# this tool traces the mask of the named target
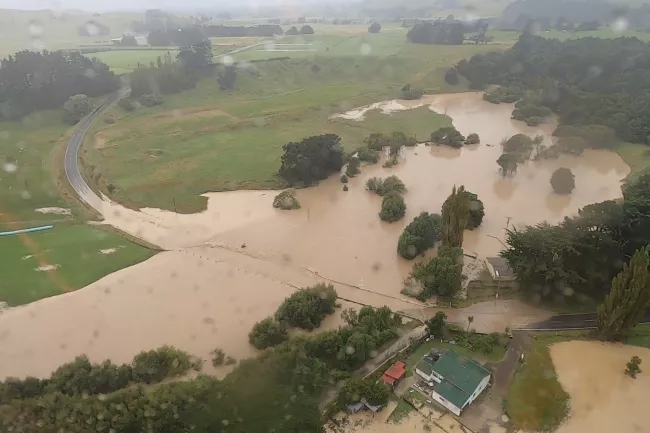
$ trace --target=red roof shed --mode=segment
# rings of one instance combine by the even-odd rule
[[[405,363],[400,361],[396,361],[391,367],[389,367],[386,371],[382,377],[383,382],[387,384],[392,386],[398,381],[406,374]]]

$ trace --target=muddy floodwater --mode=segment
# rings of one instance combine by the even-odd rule
[[[360,175],[350,180],[348,193],[343,191],[337,175],[317,186],[297,191],[302,208],[295,211],[278,211],[271,206],[275,191],[239,191],[208,194],[208,209],[200,214],[180,215],[156,209],[130,210],[114,203],[105,203],[105,222],[169,250],[145,262],[106,277],[84,289],[8,311],[0,315],[0,376],[48,375],[57,366],[84,352],[97,362],[109,357],[117,362],[129,361],[138,351],[169,343],[209,360],[209,352],[218,347],[238,360],[255,354],[246,337],[253,323],[273,313],[281,301],[296,289],[325,280],[333,283],[343,299],[420,314],[421,303],[400,295],[403,280],[412,266],[396,254],[397,239],[406,224],[422,211],[438,212],[453,186],[463,184],[484,202],[486,215],[481,228],[465,234],[464,250],[486,256],[499,253],[506,228],[545,221],[556,222],[587,204],[621,197],[621,181],[630,171],[617,154],[605,151],[587,151],[584,156],[525,163],[514,177],[502,179],[495,161],[500,154],[499,143],[503,138],[518,133],[544,136],[549,143],[554,124],[533,129],[510,119],[512,104],[493,105],[482,101],[479,93],[431,96],[416,102],[394,101],[383,105],[385,113],[426,103],[436,112],[448,114],[462,134],[480,133],[481,144],[460,149],[421,145],[403,150],[398,166],[385,170],[380,164],[363,167]],[[381,198],[364,190],[368,177],[394,175],[401,177],[408,189],[406,218],[391,225],[378,219]],[[576,189],[569,197],[555,195],[548,184],[552,171],[561,166],[570,167],[576,176]],[[487,329],[496,317],[501,331],[508,315],[518,316],[517,307],[499,313],[496,305],[487,312],[471,313],[478,315],[476,330]],[[328,320],[324,327],[335,327],[342,323],[338,314]]]
[[[561,385],[571,398],[569,419],[557,429],[557,433],[600,433],[625,432],[646,433],[650,432],[650,418],[648,414],[647,403],[650,398],[650,374],[644,371],[634,379],[624,375],[625,366],[632,356],[639,356],[642,360],[641,369],[650,362],[650,350],[645,348],[596,342],[572,341],[552,345],[550,352]]]

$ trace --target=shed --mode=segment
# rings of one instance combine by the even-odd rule
[[[398,361],[391,365],[386,371],[382,377],[382,381],[386,384],[390,386],[394,386],[399,380],[405,376],[406,372],[406,366],[404,362]]]
[[[512,281],[516,279],[516,277],[513,270],[505,259],[501,257],[487,257],[486,260],[486,266],[492,277],[496,281]]]

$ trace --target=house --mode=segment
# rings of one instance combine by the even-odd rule
[[[492,277],[496,281],[513,281],[517,279],[514,272],[505,259],[500,257],[487,257],[486,260],[486,266]]]
[[[397,361],[387,370],[382,377],[382,381],[386,384],[392,387],[404,377],[406,373],[406,368],[405,362]]]
[[[487,386],[491,376],[490,372],[474,361],[464,357],[453,351],[448,351],[436,357],[426,356],[415,366],[415,372],[426,381],[432,390],[431,394],[432,398],[459,417],[462,410],[474,401]]]

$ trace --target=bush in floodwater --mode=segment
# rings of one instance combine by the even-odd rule
[[[381,210],[379,214],[380,219],[384,221],[390,222],[394,222],[400,219],[405,215],[406,207],[405,201],[401,195],[393,192],[384,196],[382,203]]]
[[[360,168],[360,161],[358,157],[354,156],[353,155],[348,163],[346,171],[346,175],[349,177],[353,177],[360,173],[359,166]]]
[[[347,175],[343,174],[340,178],[340,182],[344,184],[347,184],[349,180]]]
[[[428,249],[434,246],[435,242],[440,241],[442,222],[440,214],[430,214],[427,212],[423,212],[412,221],[404,230],[399,239],[397,249],[399,254],[406,259],[411,260]]]
[[[212,365],[215,367],[219,366],[224,364],[226,356],[224,351],[222,349],[218,348],[216,349],[215,349],[211,352],[212,356]]]
[[[466,225],[466,229],[472,230],[480,226],[484,217],[485,213],[483,202],[479,200],[477,195],[468,191],[464,192],[468,195],[469,199],[469,217]]]
[[[276,196],[273,201],[273,207],[285,210],[300,209],[300,204],[298,200],[295,196],[295,190],[291,189],[283,191]]]
[[[394,166],[398,164],[399,161],[398,156],[392,156],[387,160],[386,160],[382,166],[384,168],[389,168]]]
[[[149,384],[159,382],[166,378],[183,375],[192,367],[190,357],[186,352],[177,349],[170,346],[163,346],[157,350],[144,351],[135,356],[132,366],[132,372],[133,378],[136,382]]]
[[[390,193],[402,193],[406,192],[406,188],[404,184],[398,177],[393,175],[383,179],[377,177],[373,177],[369,179],[366,183],[366,189],[371,192],[373,192],[381,196],[386,195]]]
[[[317,328],[328,314],[334,314],[337,294],[333,286],[321,283],[314,286],[301,289],[286,298],[276,311],[275,317],[278,322],[285,325],[310,330]]]
[[[344,185],[343,187],[343,191],[347,192],[349,189],[347,185]]]
[[[575,178],[571,170],[565,167],[561,167],[556,170],[552,175],[550,182],[553,189],[555,193],[560,194],[570,194],[575,187]]]
[[[480,139],[479,135],[475,133],[472,133],[468,135],[465,141],[466,146],[467,145],[476,144],[480,143]]]
[[[288,334],[285,327],[278,322],[274,321],[272,317],[268,317],[256,323],[248,335],[249,343],[258,349],[263,349],[281,344],[288,339]]]

